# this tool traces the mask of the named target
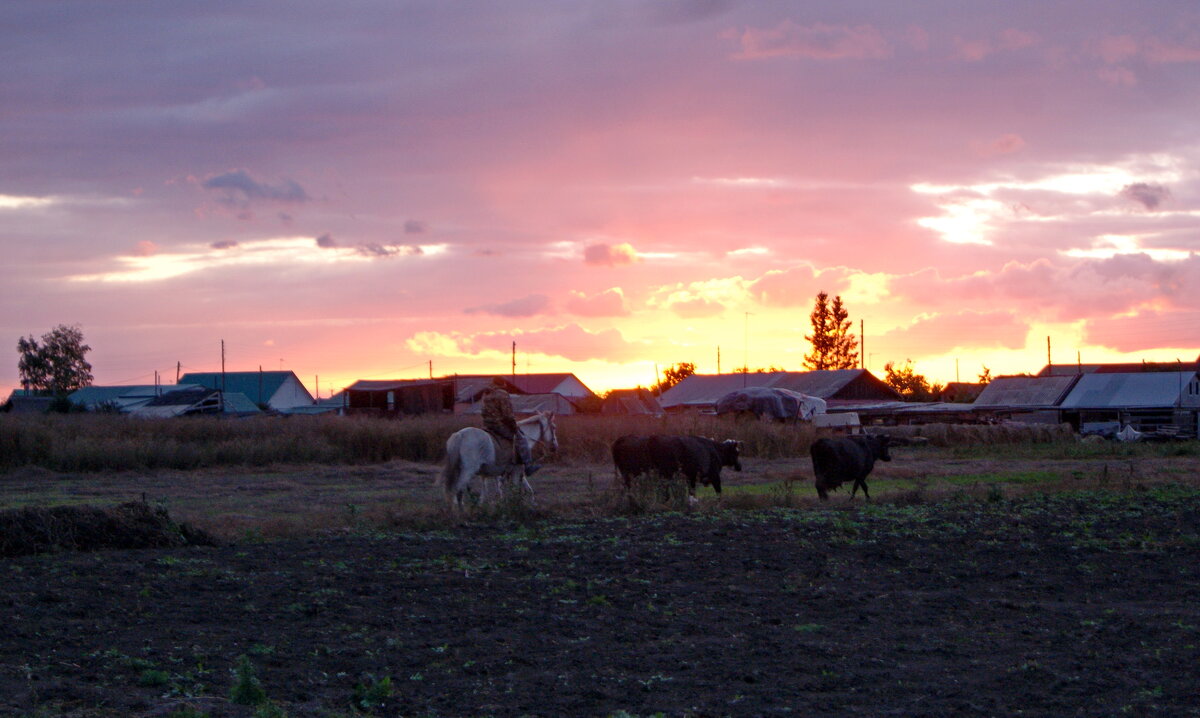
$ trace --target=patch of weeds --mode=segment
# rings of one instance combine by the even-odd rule
[[[364,710],[368,710],[384,706],[388,700],[394,696],[396,691],[390,675],[377,680],[373,675],[367,675],[364,681],[356,684],[353,689],[352,696],[354,707]]]
[[[166,715],[166,718],[210,718],[208,713],[199,710],[190,706],[184,706],[186,707],[179,708]]]
[[[281,707],[270,701],[266,702],[258,706],[253,714],[254,718],[287,718],[287,712]]]
[[[138,685],[146,687],[159,687],[168,685],[170,682],[170,675],[165,671],[154,669],[145,669],[140,674],[138,680]]]
[[[255,656],[265,656],[272,655],[275,651],[275,647],[259,643],[255,643],[248,649],[248,653]]]
[[[811,633],[819,631],[825,627],[821,624],[815,623],[810,623],[806,624],[798,624],[793,627],[795,631],[803,633]]]
[[[612,606],[611,602],[604,594],[598,594],[591,596],[587,600],[587,604],[604,607]]]
[[[254,667],[248,656],[242,654],[238,659],[237,666],[233,669],[234,677],[234,684],[231,690],[231,701],[237,704],[251,706],[261,706],[267,702],[266,693],[255,673]]]

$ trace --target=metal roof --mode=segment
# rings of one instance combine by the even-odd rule
[[[1116,373],[1164,372],[1195,371],[1200,368],[1196,362],[1151,362],[1143,361],[1139,362],[1081,364],[1069,364],[1047,365],[1040,370],[1037,376],[1064,376],[1095,373],[1107,374]]]
[[[1063,399],[1079,377],[1075,375],[1065,376],[1034,377],[1030,376],[999,377],[992,380],[975,400],[974,406],[1019,407],[1024,408],[1057,406]]]
[[[1060,407],[1065,409],[1120,408],[1164,408],[1178,406],[1200,406],[1200,395],[1189,393],[1189,384],[1196,381],[1196,372],[1143,372],[1119,374],[1088,374],[1082,376]]]
[[[289,379],[293,379],[307,394],[307,390],[291,370],[285,371],[272,371],[228,372],[186,373],[179,379],[180,384],[194,384],[225,391],[227,393],[240,393],[259,403],[269,403],[270,400]]]
[[[660,402],[664,408],[679,406],[714,405],[720,398],[733,391],[748,387],[768,387],[785,389],[828,400],[856,380],[865,375],[874,377],[863,369],[845,369],[802,372],[772,372],[741,374],[703,375],[690,375],[660,396]]]
[[[106,405],[112,406],[124,411],[143,405],[164,394],[175,391],[200,388],[195,385],[163,385],[88,386],[77,390],[69,395],[70,401],[93,410]]]

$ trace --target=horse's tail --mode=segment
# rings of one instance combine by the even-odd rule
[[[459,449],[459,442],[453,440],[457,437],[453,436],[447,443],[447,456],[446,463],[441,473],[435,481],[435,485],[440,485],[449,492],[461,470],[461,453]]]

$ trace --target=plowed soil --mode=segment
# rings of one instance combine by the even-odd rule
[[[246,716],[255,715],[324,716],[550,716],[979,715],[1200,715],[1200,491],[1165,486],[1008,498],[825,506],[528,524],[464,525],[434,532],[362,534],[205,547],[59,554],[0,561],[0,714],[20,716]],[[245,655],[270,705],[256,708],[233,702],[234,666]]]

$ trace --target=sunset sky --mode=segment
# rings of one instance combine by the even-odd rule
[[[62,323],[82,326],[97,384],[174,383],[175,371],[218,371],[222,339],[229,370],[290,369],[324,396],[358,379],[411,378],[450,373],[507,373],[515,340],[518,372],[572,372],[596,391],[654,383],[655,369],[690,360],[704,374],[749,366],[801,369],[813,298],[819,290],[843,297],[856,328],[865,324],[867,368],[882,376],[885,362],[909,359],[931,379],[972,381],[986,364],[994,374],[1039,370],[1050,335],[1054,363],[1196,359],[1200,343],[1200,5],[1195,2],[728,2],[717,0],[234,2],[5,1],[0,9],[0,333],[9,354],[0,364],[0,389],[18,385],[16,340]]]

